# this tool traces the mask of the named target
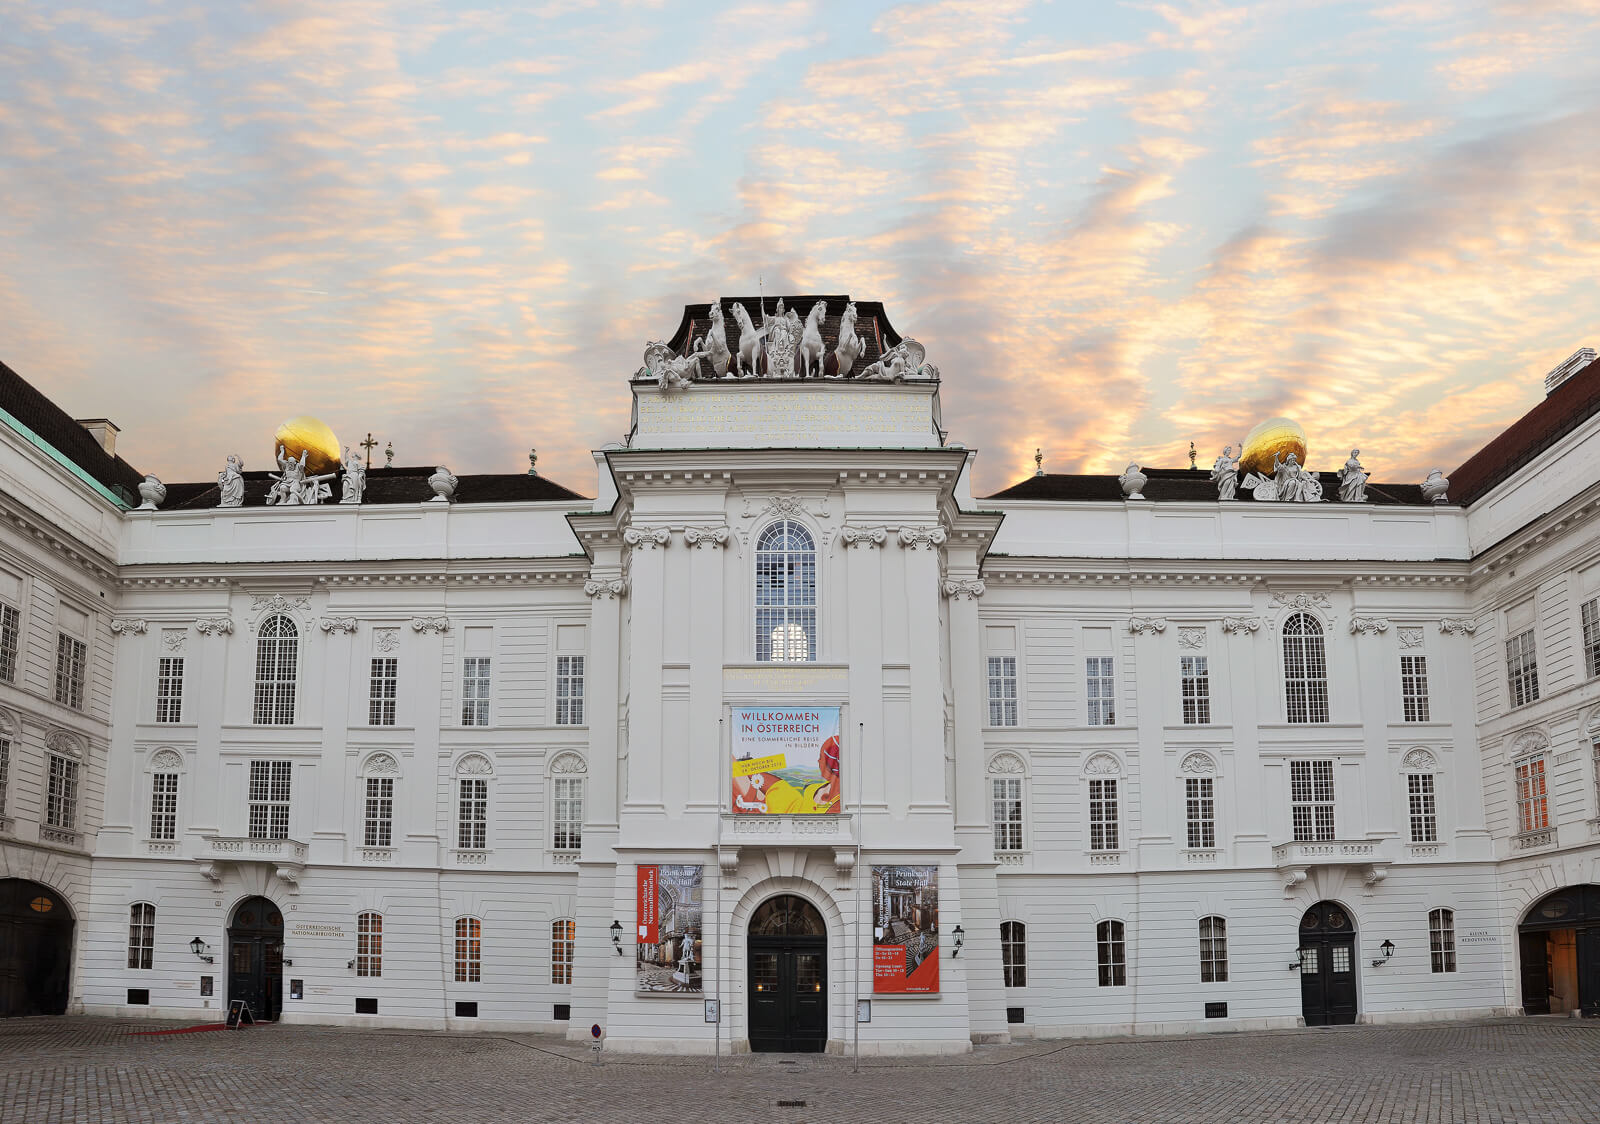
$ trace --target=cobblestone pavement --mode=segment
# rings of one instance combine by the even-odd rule
[[[1571,1020],[1504,1020],[1397,1027],[1349,1027],[1181,1038],[1025,1043],[939,1060],[864,1059],[858,1075],[849,1059],[816,1056],[746,1055],[724,1060],[714,1074],[709,1060],[614,1055],[595,1067],[585,1046],[535,1035],[453,1035],[290,1026],[163,1036],[133,1035],[164,1024],[69,1018],[0,1021],[0,1122],[209,1122],[612,1121],[909,1122],[1203,1121],[1242,1124],[1256,1122],[1600,1122],[1600,1026]]]

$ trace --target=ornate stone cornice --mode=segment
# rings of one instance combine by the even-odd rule
[[[235,629],[231,618],[225,618],[203,619],[195,622],[195,628],[201,635],[231,635]]]
[[[652,550],[668,546],[672,536],[667,528],[637,528],[631,526],[624,530],[622,537],[625,544],[636,550],[648,549]]]
[[[625,596],[627,592],[627,581],[622,578],[592,579],[584,581],[584,593],[591,598],[598,598],[615,599]]]
[[[450,623],[447,616],[422,616],[411,618],[410,625],[414,632],[425,634],[444,634],[450,630]]]
[[[112,620],[109,625],[110,630],[113,634],[118,636],[131,634],[142,635],[148,631],[148,621],[138,618],[118,618]]]
[[[1465,618],[1444,618],[1439,621],[1439,629],[1442,634],[1453,635],[1465,635],[1470,636],[1476,633],[1477,623],[1473,620]]]
[[[1386,632],[1390,626],[1389,621],[1383,618],[1356,616],[1349,620],[1349,631],[1353,634],[1361,633],[1369,635],[1376,635]]]
[[[1154,618],[1134,617],[1127,622],[1127,629],[1130,634],[1154,635],[1163,632],[1167,626],[1165,618]]]
[[[340,633],[352,635],[357,631],[358,623],[355,617],[322,617],[319,623],[320,630],[327,634]]]
[[[1222,621],[1222,628],[1225,633],[1230,634],[1242,632],[1252,634],[1257,632],[1261,627],[1261,620],[1257,617],[1225,617]]]
[[[729,528],[725,526],[703,527],[691,527],[685,529],[684,538],[687,545],[701,549],[713,549],[726,546],[730,536]]]
[[[923,527],[901,526],[898,532],[898,538],[902,547],[908,549],[936,549],[946,541],[947,533],[942,526]]]
[[[888,533],[886,527],[860,527],[847,525],[840,528],[839,537],[847,546],[862,549],[881,547],[887,539]]]
[[[946,579],[942,586],[945,596],[953,600],[968,599],[975,600],[983,596],[986,591],[986,585],[982,579]]]

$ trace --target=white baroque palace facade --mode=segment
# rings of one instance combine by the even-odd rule
[[[646,350],[627,442],[597,450],[593,500],[536,476],[372,468],[344,502],[297,501],[265,472],[158,489],[113,455],[114,426],[73,422],[3,365],[0,372],[0,1010],[220,1019],[233,999],[265,1017],[356,1025],[557,1030],[633,1050],[796,1049],[950,1052],[1009,1037],[1147,1033],[1600,1009],[1600,442],[1600,363],[1577,367],[1542,403],[1454,473],[1442,500],[1414,485],[1370,485],[1344,501],[1330,472],[1320,500],[1224,499],[1203,471],[1033,477],[986,500],[971,495],[973,452],[945,438],[936,368],[869,303],[807,296],[810,326],[764,309],[741,357],[734,301],[689,307],[674,339]],[[808,745],[799,761],[740,751],[791,735]]]

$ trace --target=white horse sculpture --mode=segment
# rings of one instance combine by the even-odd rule
[[[734,308],[734,315],[740,331],[737,374],[741,377],[753,377],[757,375],[759,358],[762,353],[762,346],[765,335],[765,328],[757,329],[742,303],[735,303]],[[748,368],[748,375],[744,374]]]
[[[803,377],[821,377],[823,373],[823,365],[825,348],[821,333],[821,325],[826,313],[826,303],[819,300],[810,311],[805,322],[799,349],[799,354]]]
[[[837,377],[848,377],[856,361],[865,352],[865,342],[855,330],[857,319],[857,310],[854,302],[849,302],[841,318],[835,356],[837,364]]]
[[[705,352],[711,361],[714,376],[720,378],[726,376],[732,361],[732,355],[727,343],[724,317],[719,303],[713,302],[710,307],[710,326],[705,336],[693,341],[693,349],[697,352]]]

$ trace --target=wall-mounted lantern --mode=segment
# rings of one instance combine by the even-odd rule
[[[1371,962],[1373,967],[1378,967],[1387,963],[1392,957],[1396,946],[1390,940],[1386,939],[1380,946],[1381,956]]]
[[[954,946],[952,954],[952,958],[958,957],[964,943],[964,931],[961,925],[957,924],[952,931],[953,941]]]
[[[623,955],[620,939],[622,930],[622,926],[619,920],[614,919],[610,927],[612,942],[619,956]]]
[[[199,959],[208,964],[214,963],[214,956],[208,955],[210,946],[202,939],[196,936],[189,944],[192,953]]]
[[[1293,958],[1287,966],[1290,971],[1298,971],[1302,969],[1303,965],[1303,951],[1297,948],[1292,954]]]

